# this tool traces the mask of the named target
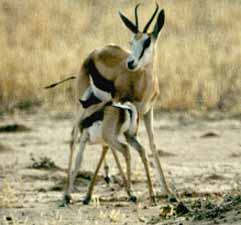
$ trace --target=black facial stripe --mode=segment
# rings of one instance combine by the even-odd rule
[[[150,46],[151,42],[151,38],[149,38],[145,40],[143,44],[143,48],[139,57],[139,61],[141,59],[144,54],[145,50]]]
[[[95,86],[101,90],[102,90],[106,92],[111,93],[112,97],[114,97],[116,90],[113,81],[111,81],[107,79],[100,73],[96,67],[94,62],[93,59],[90,58],[86,64],[85,65],[86,69],[91,76],[93,80]],[[98,97],[97,95],[96,97]]]

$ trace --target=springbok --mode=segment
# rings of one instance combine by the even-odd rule
[[[160,7],[156,3],[156,9],[142,31],[139,30],[138,15],[138,9],[140,4],[135,5],[135,24],[119,11],[119,15],[125,25],[133,34],[130,44],[131,51],[117,45],[108,45],[102,48],[96,49],[90,53],[88,57],[84,61],[77,77],[76,88],[77,100],[81,99],[84,109],[92,105],[99,104],[112,100],[118,102],[124,102],[128,101],[133,103],[136,107],[140,117],[144,119],[145,127],[148,135],[149,143],[157,168],[164,195],[172,195],[166,182],[157,151],[154,137],[153,118],[153,106],[159,94],[158,76],[153,71],[158,37],[160,32],[163,27],[165,19],[165,14],[163,9],[158,13]],[[78,128],[75,123],[72,133],[70,145],[70,150],[69,170],[71,165],[74,146],[74,138]],[[157,14],[158,14],[154,28],[152,32],[147,32],[150,26]],[[45,88],[51,88],[67,80],[75,78],[73,76],[64,80],[51,85]],[[131,172],[127,170],[129,178]],[[78,111],[77,121],[80,115]],[[107,147],[103,146],[103,151]]]
[[[164,24],[165,18],[165,14],[163,9],[159,12],[159,7],[156,3],[156,9],[142,31],[139,30],[138,15],[138,8],[141,4],[135,6],[135,24],[119,11],[119,14],[125,26],[134,34],[130,42],[131,50],[128,50],[116,45],[108,45],[100,49],[96,49],[84,60],[77,78],[77,84],[76,88],[77,92],[77,97],[81,99],[85,102],[85,107],[104,101],[108,101],[112,99],[117,102],[121,102],[130,101],[135,105],[141,118],[143,118],[148,136],[150,147],[155,160],[163,190],[163,194],[170,195],[171,193],[166,182],[162,168],[158,156],[154,139],[153,116],[153,105],[159,94],[158,76],[153,72],[158,36]],[[158,12],[158,15],[154,28],[152,32],[147,31]]]
[[[121,142],[119,138],[124,137],[128,143],[138,151],[142,160],[147,177],[149,191],[151,203],[155,204],[155,200],[149,169],[148,162],[146,157],[145,150],[139,142],[137,138],[137,132],[139,121],[138,113],[136,108],[131,102],[126,102],[122,104],[109,102],[103,104],[99,108],[93,107],[95,108],[80,118],[77,125],[81,132],[80,141],[80,147],[76,157],[75,166],[74,170],[70,169],[66,192],[64,194],[64,198],[61,206],[64,206],[68,204],[70,200],[74,182],[82,161],[84,151],[87,142],[90,144],[102,144],[104,147],[98,164],[96,170],[92,179],[86,196],[83,202],[84,204],[88,204],[91,198],[91,197],[98,172],[104,159],[109,147],[111,148],[113,154],[118,167],[123,178],[125,188],[131,201],[136,201],[136,197],[132,193],[130,185],[130,181],[127,181],[115,151],[116,149],[125,156],[127,152],[129,153],[128,145]],[[73,138],[77,139],[77,132]],[[91,106],[85,110],[90,111]]]

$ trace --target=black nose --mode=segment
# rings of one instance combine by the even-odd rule
[[[132,61],[128,61],[128,68],[130,69],[134,69],[134,60],[130,60]]]

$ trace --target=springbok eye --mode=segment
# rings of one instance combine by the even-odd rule
[[[141,59],[144,54],[145,50],[150,46],[151,42],[151,38],[149,38],[145,40],[143,44],[143,48],[139,57],[139,61]]]
[[[149,38],[145,40],[143,44],[143,48],[145,49],[149,47],[151,43],[151,38]]]

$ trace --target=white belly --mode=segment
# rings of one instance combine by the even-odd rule
[[[110,101],[112,98],[111,94],[102,90],[95,86],[95,85],[91,76],[90,77],[90,81],[92,90],[95,96],[99,98],[100,100],[105,101]]]
[[[89,143],[92,144],[99,144],[104,142],[103,139],[102,131],[103,125],[102,121],[98,121],[94,123],[93,123],[91,127],[88,128],[89,139]]]

